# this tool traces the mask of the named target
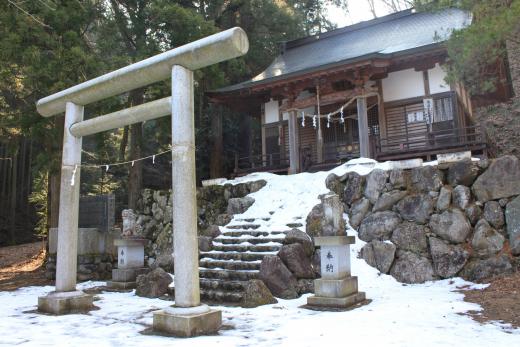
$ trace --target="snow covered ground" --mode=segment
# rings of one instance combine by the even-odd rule
[[[280,300],[277,304],[251,309],[222,307],[224,327],[218,335],[184,339],[146,335],[140,333],[152,325],[152,311],[167,307],[172,302],[138,297],[133,293],[103,293],[95,303],[100,309],[85,315],[47,316],[35,312],[38,297],[52,291],[53,287],[26,287],[13,292],[0,292],[0,345],[45,346],[270,346],[345,346],[349,345],[370,346],[520,346],[520,330],[498,323],[481,325],[462,313],[480,309],[479,305],[463,302],[463,295],[456,290],[462,287],[480,287],[460,279],[431,282],[419,285],[402,285],[387,275],[382,275],[356,256],[364,243],[358,240],[352,249],[352,272],[359,277],[359,287],[373,301],[368,305],[346,312],[317,312],[299,308],[306,303],[306,296],[293,300]],[[288,177],[265,174],[256,174],[236,181],[264,178],[268,181],[267,187],[252,195],[256,202],[247,212],[235,219],[266,216],[272,218],[263,226],[274,229],[293,221],[304,223],[306,215],[318,201],[318,195],[326,192],[324,181],[330,171],[313,174],[305,173]],[[385,164],[366,163],[347,167],[362,173],[367,173],[376,166],[383,168]],[[103,282],[87,282],[78,286],[84,288],[103,285]],[[346,170],[346,165],[333,170],[340,174]],[[349,235],[355,235],[355,231],[349,230]]]

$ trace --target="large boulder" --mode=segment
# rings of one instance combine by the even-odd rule
[[[156,298],[161,296],[165,294],[168,290],[169,284],[173,281],[171,276],[165,271],[161,268],[157,268],[152,271],[146,274],[138,275],[136,281],[136,295],[144,297],[152,298]]]
[[[372,204],[375,204],[384,188],[387,181],[388,174],[385,170],[376,169],[371,171],[366,180],[366,186],[364,192],[364,196],[369,199]]]
[[[355,201],[362,197],[363,191],[363,186],[365,181],[365,177],[358,174],[354,172],[349,172],[346,177],[345,184],[345,188],[343,196],[343,200],[346,204],[350,205]]]
[[[212,246],[212,242],[213,238],[208,236],[199,236],[198,239],[198,247],[199,251],[206,252],[211,250]]]
[[[407,191],[395,190],[390,192],[384,193],[379,197],[373,208],[374,212],[387,210],[391,210],[396,203],[398,202],[407,195]]]
[[[495,201],[489,201],[485,203],[484,208],[483,216],[485,220],[489,222],[494,228],[503,228],[505,221],[504,217],[504,213],[501,206],[500,206],[499,202]]]
[[[389,182],[393,188],[394,189],[401,189],[405,188],[409,185],[410,181],[410,172],[405,170],[397,169],[393,170],[391,170],[389,174]]]
[[[216,217],[215,224],[215,225],[220,226],[224,226],[231,222],[231,221],[233,217],[230,215],[226,213],[222,213],[224,214],[220,214]]]
[[[305,251],[302,245],[298,243],[294,243],[287,245],[282,246],[282,247],[278,253],[278,257],[282,260],[289,270],[293,273],[296,278],[307,278],[314,279],[314,271],[309,257],[305,253]]]
[[[420,192],[438,191],[443,185],[444,176],[443,172],[439,170],[433,166],[424,166],[411,169],[411,184],[414,189]]]
[[[477,256],[487,256],[498,253],[502,249],[505,239],[501,234],[491,227],[485,219],[481,219],[476,225],[473,237],[471,243],[472,247],[474,251]]]
[[[434,209],[434,204],[432,199],[429,195],[425,194],[416,194],[407,196],[401,200],[399,202],[396,206],[397,210],[402,218],[409,221],[414,221],[418,223],[423,224],[427,222]]]
[[[475,259],[468,262],[460,274],[464,278],[471,281],[481,281],[489,278],[494,276],[508,273],[512,271],[512,267],[511,263],[506,255],[500,255],[492,257],[485,259]]]
[[[241,214],[245,212],[254,202],[255,201],[253,198],[246,196],[247,197],[239,198],[230,198],[228,202],[227,213],[228,215]]]
[[[520,255],[520,195],[506,205],[506,210],[505,215],[506,219],[507,229],[511,251],[513,255]]]
[[[471,192],[469,188],[465,186],[461,185],[457,185],[453,190],[452,195],[453,204],[454,206],[460,208],[458,209],[465,210],[467,206],[468,208],[471,198]]]
[[[450,245],[439,239],[431,236],[429,239],[430,250],[432,257],[435,273],[442,278],[447,278],[455,276],[464,266],[470,254],[460,246]]]
[[[476,203],[472,204],[466,208],[465,213],[471,225],[475,225],[480,219],[482,215],[482,210]]]
[[[409,251],[418,254],[426,254],[428,245],[427,242],[426,231],[426,227],[412,222],[404,221],[395,228],[392,235],[391,240],[399,249]]]
[[[338,236],[345,235],[345,222],[343,218],[344,207],[342,202],[340,201],[339,196],[333,193],[320,196],[321,203],[313,207],[313,208],[307,217],[306,224],[306,233],[314,237],[317,236]]]
[[[519,159],[511,154],[494,160],[489,166],[485,172],[476,179],[472,187],[473,192],[477,199],[482,202],[515,196],[520,194],[520,165]]]
[[[325,181],[326,187],[330,190],[334,192],[336,194],[340,196],[342,195],[345,189],[345,184],[342,182],[345,180],[346,176],[340,177],[333,173],[332,173],[327,176],[327,177]]]
[[[293,299],[298,297],[297,286],[297,279],[285,265],[279,257],[275,255],[267,255],[262,260],[259,273],[259,279],[263,281],[274,296],[286,299]]]
[[[314,244],[310,236],[306,233],[300,230],[295,228],[287,232],[283,242],[286,245],[297,243],[301,245],[303,248],[306,256],[311,257],[315,250]]]
[[[395,261],[390,273],[395,278],[400,282],[407,283],[423,283],[435,279],[434,272],[431,262],[426,258],[411,252],[399,252],[398,257]]]
[[[349,217],[349,223],[353,228],[357,229],[369,210],[371,205],[369,200],[365,198],[361,198],[353,203],[348,213]]]
[[[297,291],[299,295],[310,293],[314,293],[314,280],[310,279],[298,279],[297,284]]]
[[[244,295],[242,301],[241,306],[247,308],[252,308],[257,307],[262,305],[273,304],[278,302],[273,296],[269,289],[262,280],[252,279],[247,282],[244,287]]]
[[[251,181],[246,183],[247,187],[248,185],[249,194],[255,193],[256,192],[263,188],[267,183],[267,181],[265,180],[259,180],[255,181]]]
[[[440,190],[440,192],[438,196],[437,201],[436,207],[439,212],[441,212],[449,208],[451,203],[452,189],[450,186],[443,186]]]
[[[311,259],[312,266],[313,266],[316,277],[320,277],[321,275],[321,250],[319,247],[315,252]]]
[[[158,253],[156,253],[156,258],[154,262],[151,267],[154,269],[156,268],[160,268],[168,272],[174,273],[174,263],[173,250],[170,244],[170,248],[165,248]]]
[[[373,267],[377,268],[380,272],[384,273],[388,273],[391,267],[394,260],[396,250],[396,246],[389,242],[385,242],[377,240],[373,240],[365,245],[361,250],[361,256],[367,263]]]
[[[471,226],[463,212],[457,209],[449,209],[440,214],[435,214],[431,216],[429,225],[432,231],[443,239],[453,243],[463,243],[471,232]]]
[[[396,213],[389,211],[385,211],[381,212],[376,212],[370,215],[363,220],[360,226],[359,231],[359,238],[364,241],[369,242],[373,240],[386,240],[390,239],[392,233],[395,228],[401,221],[399,217]]]
[[[249,190],[247,184],[245,183],[242,183],[234,185],[230,184],[225,184],[224,187],[224,197],[227,201],[231,198],[238,198],[245,197],[248,193],[249,195]]]
[[[471,161],[471,158],[466,160],[459,161],[450,165],[448,169],[447,180],[448,183],[453,186],[459,185],[470,186],[472,185],[478,175],[479,171],[478,166]]]

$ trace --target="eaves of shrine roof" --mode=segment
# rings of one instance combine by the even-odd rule
[[[428,49],[442,44],[451,34],[453,30],[465,28],[471,23],[471,15],[467,12],[452,8],[433,12],[416,12],[412,9],[337,29],[332,31],[287,42],[283,53],[276,57],[272,63],[261,73],[250,80],[213,91],[218,94],[235,91],[257,85],[270,83],[303,74],[349,64],[364,60],[380,58],[390,58]]]

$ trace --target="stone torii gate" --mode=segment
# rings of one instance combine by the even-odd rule
[[[172,114],[172,178],[174,249],[175,293],[175,305],[164,310],[154,313],[154,329],[180,336],[189,336],[216,331],[221,326],[221,312],[200,304],[196,204],[194,113],[193,70],[201,68],[244,55],[249,47],[247,36],[243,30],[236,27],[157,55],[85,82],[44,98],[37,102],[37,110],[44,117],[55,116],[65,111],[65,119],[61,176],[56,279],[56,290],[46,296],[38,298],[39,311],[60,314],[92,308],[92,297],[76,289],[78,218],[82,137],[108,130]],[[157,82],[165,80],[170,77],[172,82],[172,96],[83,121],[83,113],[86,105]]]

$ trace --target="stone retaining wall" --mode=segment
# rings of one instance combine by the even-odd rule
[[[234,214],[242,213],[254,203],[254,199],[245,196],[259,190],[266,185],[266,180],[257,181],[237,184],[215,185],[197,188],[198,223],[199,247],[203,251],[210,247],[212,239],[220,234],[218,226],[224,226],[230,222]],[[141,226],[140,236],[150,240],[145,249],[145,256],[148,265],[161,267],[167,271],[173,272],[173,260],[171,256],[173,247],[172,224],[172,208],[171,191],[157,191],[144,189],[138,201],[137,216],[137,224]]]
[[[109,231],[100,231],[96,228],[79,228],[78,233],[78,241],[77,278],[79,281],[96,280],[103,280],[110,279],[112,269],[117,263],[117,250],[113,245],[113,240],[120,237],[120,229],[113,229]],[[46,262],[46,277],[50,279],[55,279],[56,266],[57,239],[58,235],[57,228],[51,228],[49,231],[49,251]]]
[[[327,180],[327,186],[341,197],[352,227],[358,230],[359,238],[367,243],[359,254],[371,265],[405,283],[420,283],[430,280],[461,276],[470,280],[481,280],[488,277],[514,271],[520,262],[520,160],[513,156],[505,156],[495,160],[461,161],[440,167],[434,166],[424,166],[406,170],[385,171],[376,169],[364,177],[352,172],[339,177],[332,174]]]

